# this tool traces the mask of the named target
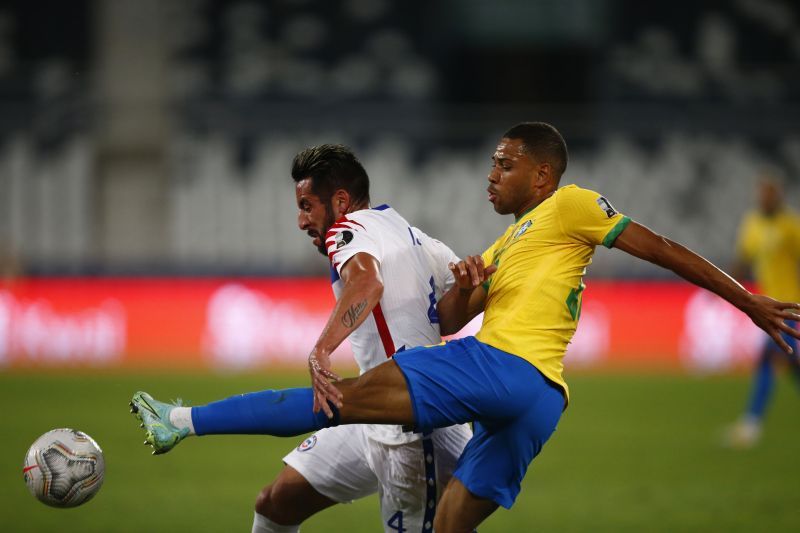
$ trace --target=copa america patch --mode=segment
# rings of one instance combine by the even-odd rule
[[[316,445],[317,441],[317,435],[312,435],[307,438],[297,447],[297,451],[301,452],[305,452],[310,450]]]
[[[347,229],[336,234],[335,239],[335,246],[337,250],[344,246],[353,240],[353,233]]]
[[[610,218],[618,214],[618,213],[606,198],[601,195],[596,201],[599,206],[606,214],[608,218]]]

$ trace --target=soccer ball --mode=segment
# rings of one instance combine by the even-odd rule
[[[24,463],[23,470],[24,479],[30,492],[43,503],[56,507],[74,507],[82,504],[90,499],[99,491],[104,479],[104,459],[102,451],[95,441],[88,435],[80,431],[66,428],[50,430],[37,439],[28,450]]]

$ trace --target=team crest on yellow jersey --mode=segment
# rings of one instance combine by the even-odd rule
[[[516,239],[518,238],[526,232],[529,227],[533,224],[533,220],[529,220],[524,223],[524,224],[520,226],[514,234],[512,239]]]

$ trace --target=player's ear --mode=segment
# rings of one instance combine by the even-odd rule
[[[348,192],[343,189],[337,189],[332,196],[332,206],[337,218],[349,212],[351,205],[351,198]]]
[[[546,162],[542,162],[537,165],[536,172],[536,185],[541,186],[546,185],[549,181],[552,175],[552,166]]]

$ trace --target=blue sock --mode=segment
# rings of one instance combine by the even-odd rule
[[[754,378],[750,400],[747,411],[747,415],[753,419],[760,420],[763,416],[765,412],[774,387],[774,377],[772,360],[769,347],[762,355],[757,367]]]
[[[313,393],[311,388],[294,388],[296,389],[270,390],[239,395],[202,406],[192,407],[191,414],[196,435],[217,434],[263,434],[277,436],[294,436],[327,427],[339,425],[339,414],[335,406],[329,403],[334,413],[334,419],[328,419],[324,412],[312,413]]]

